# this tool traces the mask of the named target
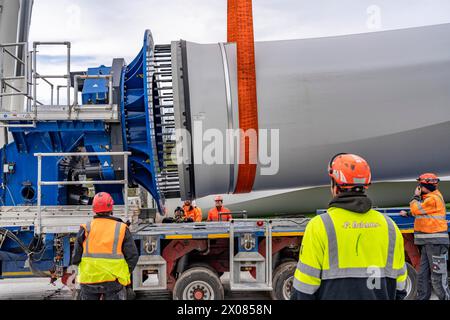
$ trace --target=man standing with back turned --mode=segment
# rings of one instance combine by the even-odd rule
[[[440,300],[450,300],[450,292],[448,286],[447,269],[448,251],[449,241],[445,202],[442,195],[437,188],[440,179],[433,173],[424,173],[417,180],[419,184],[416,189],[414,196],[410,203],[411,215],[415,217],[414,228],[414,243],[419,246],[421,254],[420,269],[419,268],[417,300],[429,300],[431,296],[432,287]],[[405,211],[401,211],[401,215],[406,216],[409,214]]]
[[[72,263],[78,266],[78,280],[81,289],[80,294],[80,300],[126,300],[126,294],[125,286],[130,285],[130,275],[137,263],[138,259],[138,252],[131,233],[126,224],[119,219],[112,217],[113,209],[113,200],[110,194],[103,192],[96,194],[93,200],[93,210],[96,215],[93,220],[86,224],[82,224],[76,239]]]
[[[307,300],[324,299],[337,300],[384,300],[403,299],[406,294],[405,288],[407,275],[404,252],[403,237],[395,223],[388,217],[372,209],[372,201],[364,194],[371,182],[371,172],[368,163],[362,158],[353,154],[338,154],[332,158],[329,164],[328,171],[331,181],[331,190],[333,198],[326,213],[315,217],[308,223],[302,242],[297,269],[294,278],[294,290],[292,299]]]

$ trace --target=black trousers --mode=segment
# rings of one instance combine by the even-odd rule
[[[80,292],[79,299],[82,300],[126,300],[127,296],[126,290],[124,286],[117,282],[103,282],[105,283],[93,284],[80,284]]]
[[[448,257],[448,245],[434,244],[420,245],[421,258],[418,279],[418,283],[417,300],[430,300],[431,295],[433,289],[439,300],[450,300],[450,291],[448,285],[447,263]]]

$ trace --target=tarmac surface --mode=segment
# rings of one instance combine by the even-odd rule
[[[60,280],[56,281],[54,284],[50,284],[49,278],[22,278],[20,279],[6,279],[0,280],[0,300],[73,300],[73,295],[71,289],[62,284]],[[225,293],[225,300],[270,300],[270,294],[267,292],[230,292],[227,274],[226,274],[221,278],[224,285]],[[159,292],[145,293],[138,293],[137,298],[139,300],[171,300],[171,294],[167,291],[157,291]],[[437,296],[433,293],[430,300],[437,300]]]
[[[60,280],[56,281],[54,284],[50,284],[50,278],[22,278],[20,279],[6,279],[0,280],[0,300],[72,300],[73,297],[71,289],[62,284]],[[225,300],[269,300],[270,296],[268,292],[230,292],[226,277],[223,280],[225,291]],[[160,291],[147,294],[138,293],[137,298],[139,300],[170,300],[172,295],[167,291]]]

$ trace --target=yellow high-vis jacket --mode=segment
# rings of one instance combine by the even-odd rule
[[[407,275],[403,238],[399,229],[390,218],[372,209],[365,213],[358,213],[335,207],[330,207],[326,213],[313,218],[307,225],[300,250],[299,260],[294,280],[294,287],[303,297],[318,299],[396,299],[396,291],[404,291]]]

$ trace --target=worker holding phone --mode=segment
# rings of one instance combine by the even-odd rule
[[[417,180],[419,184],[415,190],[414,196],[410,203],[410,214],[403,210],[399,213],[403,216],[415,216],[414,229],[414,242],[419,248],[421,253],[420,270],[419,268],[417,300],[426,300],[430,299],[432,288],[440,300],[450,300],[450,291],[448,287],[447,270],[448,250],[449,242],[448,229],[446,217],[446,207],[444,199],[438,188],[439,179],[435,174],[429,173],[424,173]]]

